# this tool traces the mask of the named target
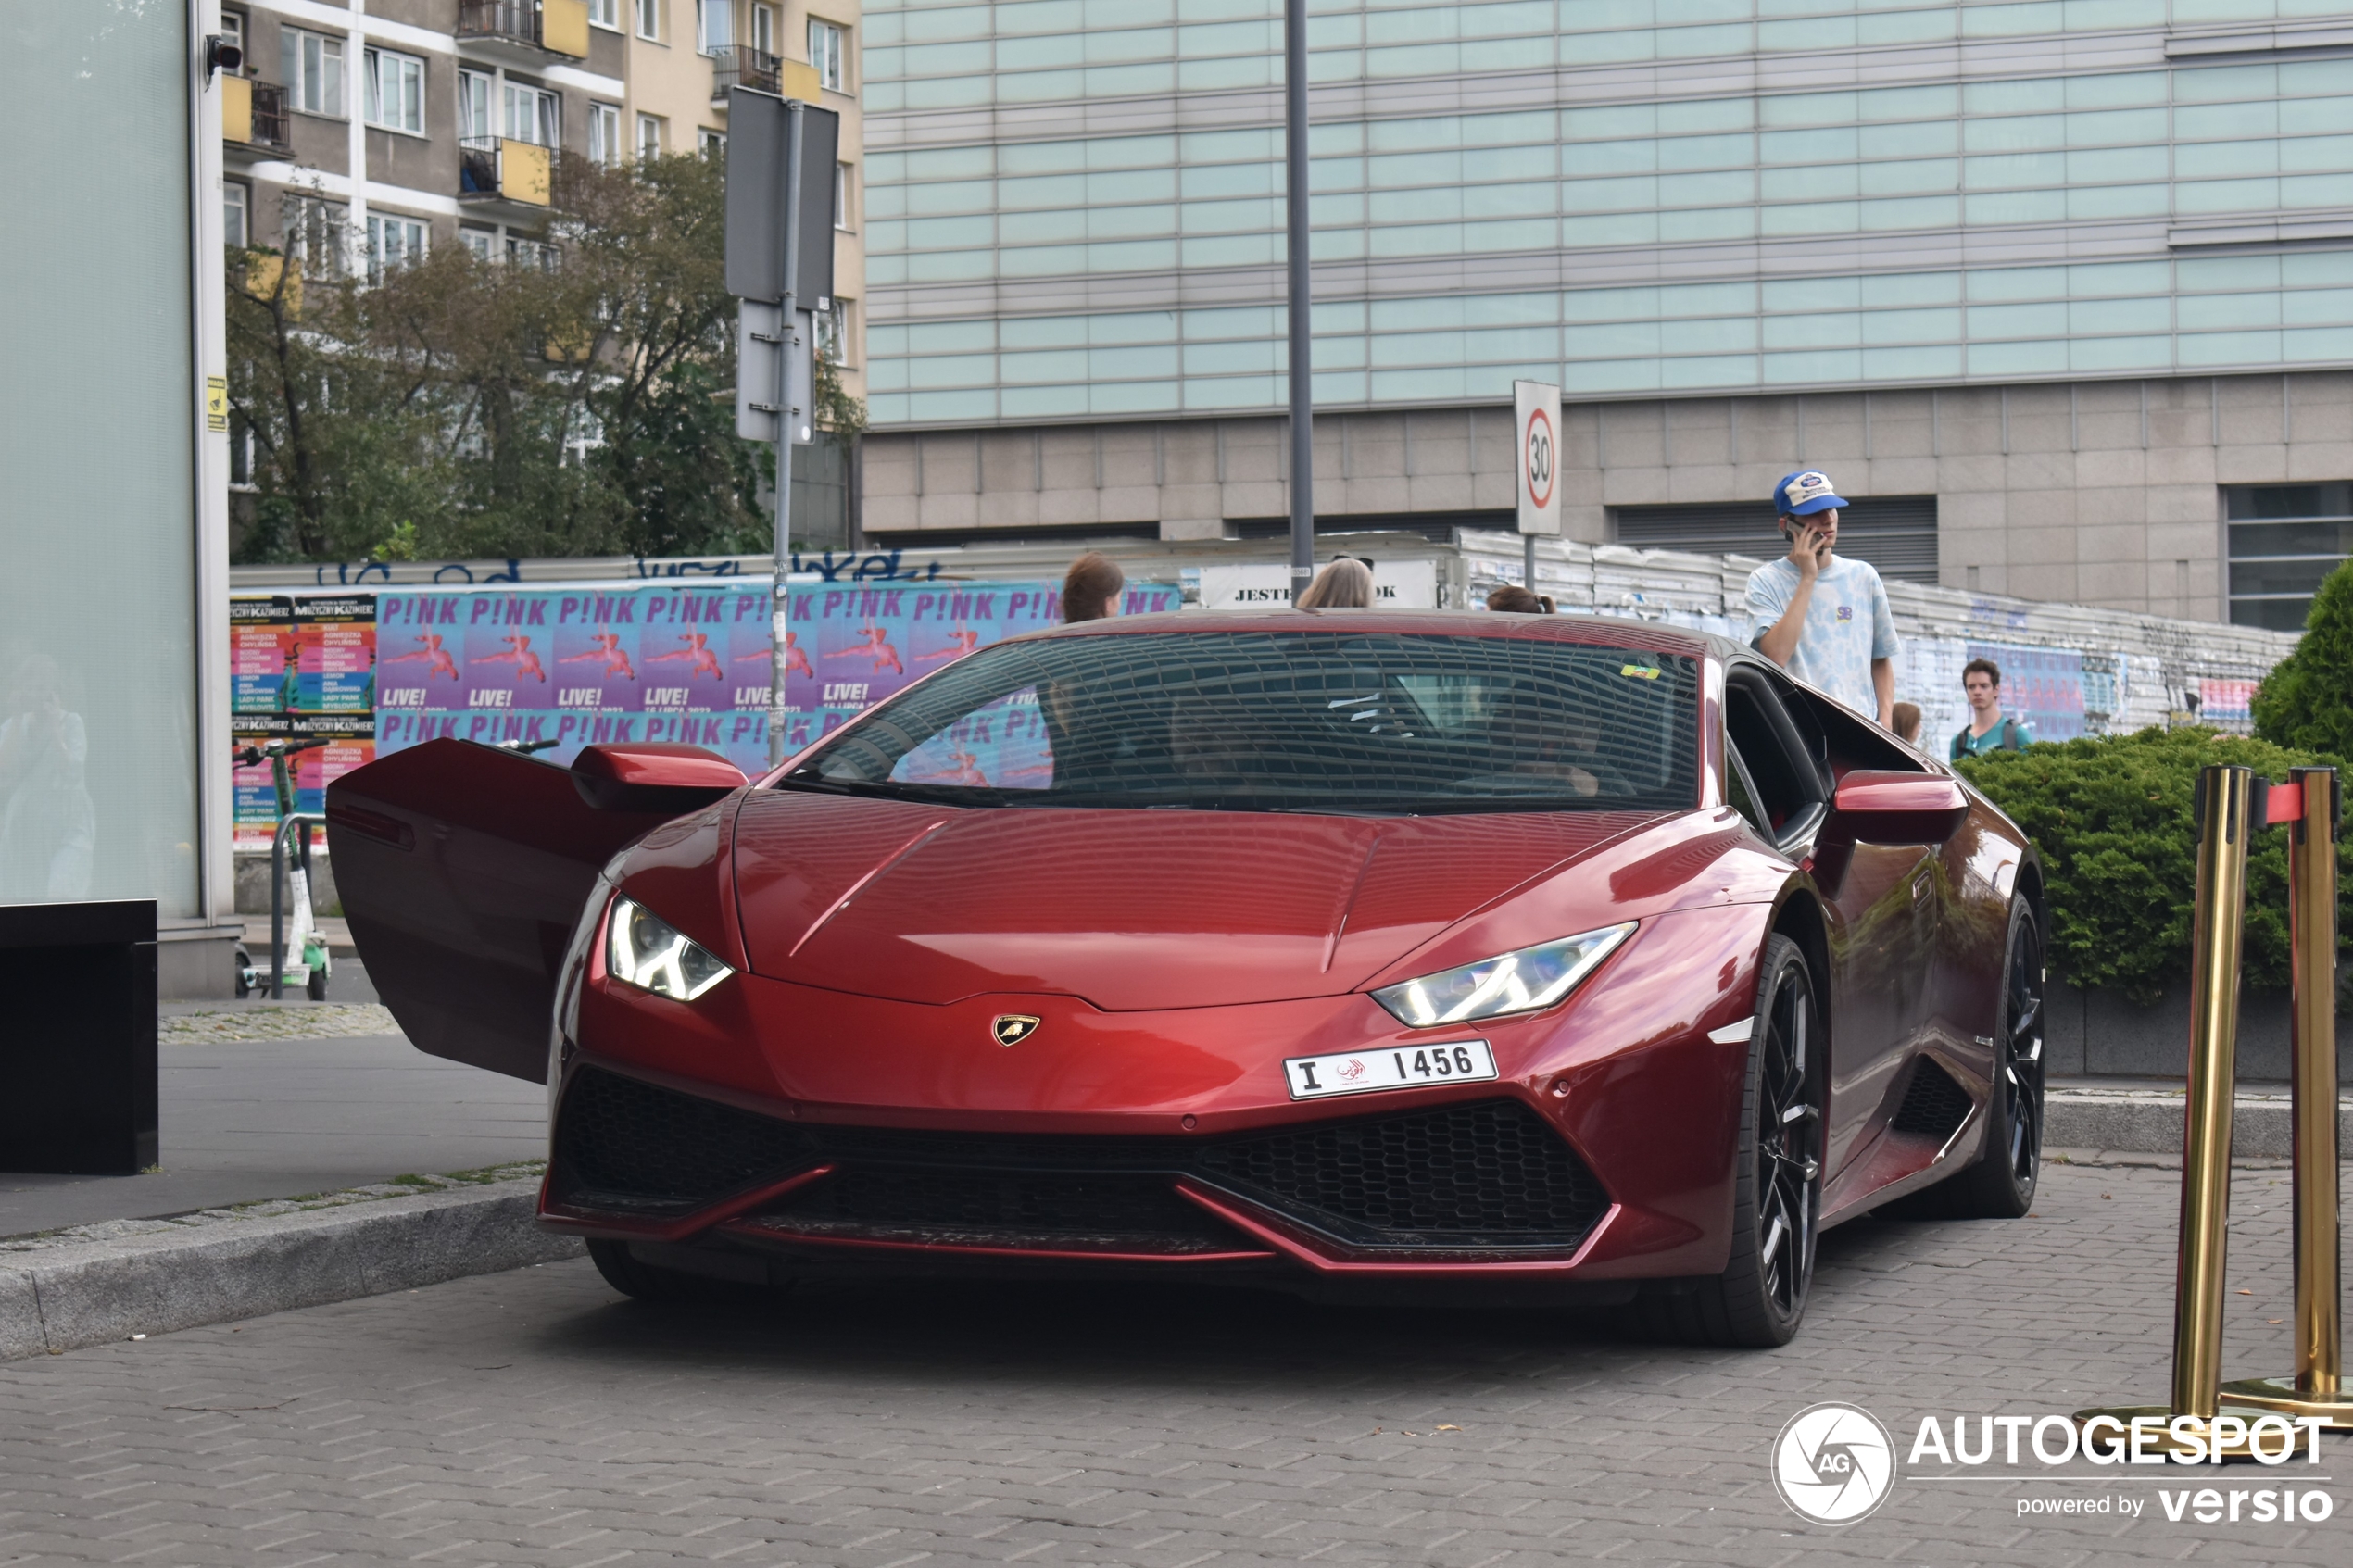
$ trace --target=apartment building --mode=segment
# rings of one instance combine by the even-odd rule
[[[864,395],[857,3],[849,0],[226,0],[220,27],[245,53],[245,67],[224,85],[223,230],[229,245],[280,246],[311,270],[395,267],[441,245],[462,244],[484,257],[552,267],[561,259],[549,230],[554,160],[570,156],[613,166],[632,157],[689,152],[724,156],[727,91],[737,83],[816,103],[842,117],[835,183],[837,296],[820,303],[819,345],[851,396]],[[848,544],[856,503],[854,460],[837,445],[820,442],[796,468],[794,515],[812,543]]]
[[[589,0],[592,25],[625,32],[625,133],[633,152],[651,154],[697,150],[714,155],[725,145],[728,90],[738,84],[816,104],[841,116],[835,199],[837,295],[819,313],[820,347],[839,370],[846,391],[862,398],[865,390],[862,304],[864,265],[860,169],[862,129],[858,76],[861,9],[854,0]]]
[[[246,65],[224,94],[224,231],[229,243],[280,245],[312,268],[396,266],[440,245],[462,244],[487,257],[549,264],[547,228],[554,159],[567,155],[611,162],[623,156],[624,35],[591,24],[591,0],[255,0],[221,7],[222,33],[243,45]]]
[[[1580,540],[1758,552],[1776,540],[1765,498],[1784,471],[1819,466],[1856,501],[1840,546],[1917,582],[2285,629],[2298,626],[2320,578],[2353,550],[2353,19],[2343,0],[1645,0],[1624,6],[1493,0],[1318,0],[1309,23],[1316,504],[1324,528],[1512,526],[1514,379],[1562,385],[1564,523]],[[1281,0],[1167,0],[982,6],[961,0],[867,0],[869,403],[864,528],[894,541],[1139,534],[1188,539],[1280,532],[1287,510]]]

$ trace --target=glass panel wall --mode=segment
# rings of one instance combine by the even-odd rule
[[[2168,31],[2273,18],[2273,1],[2058,0],[2029,5],[1910,5],[1899,0],[1516,0],[1457,5],[1319,0],[1310,27],[1315,82],[1365,91],[1312,132],[1314,251],[1330,281],[1319,285],[1317,398],[1340,406],[1503,398],[1521,375],[1592,395],[2250,370],[2353,362],[2353,248],[2199,257],[2201,235],[2224,247],[2353,207],[2353,59],[2168,62]],[[1251,309],[1186,307],[1211,293],[1227,306],[1281,303],[1280,0],[1008,0],[996,6],[874,0],[863,53],[870,115],[868,282],[881,292],[962,299],[1001,289],[989,311],[925,307],[920,329],[875,315],[873,413],[878,423],[1279,408],[1284,395],[1278,327],[1254,328]],[[1164,301],[1157,353],[1099,357],[1098,317],[1062,314],[1092,279],[1113,279],[1126,304]],[[1851,88],[1776,91],[1776,54],[1852,48]],[[1950,81],[1919,81],[1918,58],[1868,52],[1906,42],[1952,44]],[[928,111],[1021,105],[1020,131],[974,141],[974,118]],[[2082,69],[2061,74],[2067,33],[2099,35]],[[997,320],[1037,310],[1023,344],[993,341]],[[2301,0],[2279,0],[2278,17],[2319,14]]]
[[[0,470],[9,475],[0,528],[0,902],[155,897],[164,920],[198,914],[194,463],[186,9],[181,0],[83,0],[12,7],[0,93],[19,109],[31,142],[12,165],[10,221],[0,233]],[[70,263],[61,266],[60,239],[70,234]]]

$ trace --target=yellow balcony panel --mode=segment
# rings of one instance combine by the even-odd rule
[[[551,52],[582,59],[586,58],[591,51],[587,0],[542,0],[540,20],[542,46]]]
[[[289,269],[283,257],[274,254],[254,253],[246,258],[244,289],[254,299],[266,303],[278,296],[282,277],[283,282],[283,305],[288,317],[299,317],[301,305],[302,275],[298,266]]]
[[[246,144],[252,141],[253,99],[251,80],[240,76],[225,75],[220,78],[222,134],[225,142]]]
[[[780,62],[780,75],[782,96],[816,105],[822,101],[821,79],[814,65],[787,59]]]
[[[510,200],[543,207],[551,205],[551,159],[548,148],[510,139],[501,139],[500,194]]]

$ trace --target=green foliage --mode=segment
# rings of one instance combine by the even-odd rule
[[[231,408],[254,442],[254,495],[244,506],[237,558],[246,560],[470,558],[765,549],[771,528],[757,501],[768,450],[733,433],[735,302],[724,288],[724,178],[716,163],[680,156],[608,170],[576,158],[560,165],[550,233],[562,257],[556,268],[484,259],[452,245],[364,286],[265,251],[231,257],[229,303]]]
[[[1965,759],[1959,770],[2027,833],[2044,860],[2052,922],[2048,951],[2054,969],[2080,987],[2113,987],[2137,1002],[2151,1002],[2188,973],[2196,869],[2195,786],[2200,769],[2218,763],[2249,767],[2260,777],[2284,783],[2291,767],[2338,764],[2334,756],[2289,749],[2203,728],[2149,729],[2123,737],[2091,737]],[[2250,859],[2243,970],[2246,984],[2257,989],[2284,990],[2288,983],[2285,830],[2259,831]],[[2340,887],[2353,887],[2353,836],[2340,847]],[[2340,919],[2340,944],[2353,935],[2353,923]]]
[[[2353,757],[2353,561],[2334,570],[2319,590],[2309,612],[2304,635],[2293,653],[2269,674],[2260,686],[2252,704],[2257,736],[2272,743]]]

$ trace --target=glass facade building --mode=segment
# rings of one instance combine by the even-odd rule
[[[1312,0],[1315,391],[1319,412],[1507,404],[1515,378],[1557,382],[1573,402],[2274,374],[2353,362],[2353,10],[2301,0],[1505,0],[1456,4]],[[865,26],[871,411],[876,431],[1278,413],[1284,402],[1281,0],[869,0]]]
[[[1825,4],[1823,0],[1524,0],[1453,5],[1324,1],[1311,22],[1318,405],[1356,406],[1505,397],[1516,376],[1559,381],[1570,396],[2251,370],[2353,360],[2353,247],[2241,255],[2250,227],[2326,230],[2353,245],[2353,58],[2280,58],[2277,21],[2343,11],[2266,0],[2032,0],[2032,4]],[[898,130],[868,160],[870,282],[920,292],[1051,285],[1038,306],[875,322],[873,415],[879,424],[1274,408],[1283,400],[1279,279],[1247,286],[1283,257],[1278,0],[1031,0],[941,6],[881,0],[867,19],[868,110]],[[2179,30],[2259,25],[2242,47],[2180,53]],[[1114,279],[1127,283],[1116,307],[1070,308]]]

